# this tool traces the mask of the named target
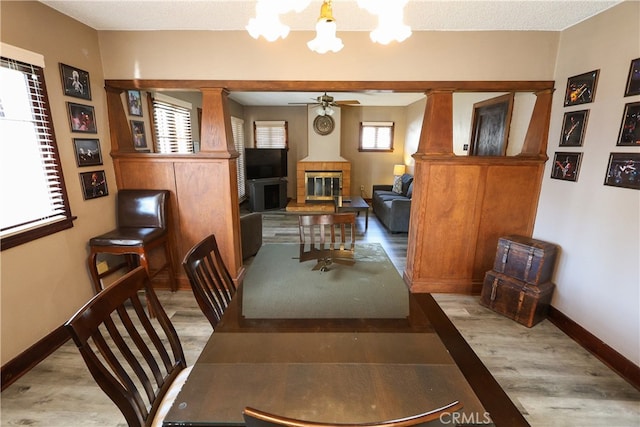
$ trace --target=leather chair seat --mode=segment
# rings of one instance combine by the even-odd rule
[[[106,233],[102,235],[91,238],[89,244],[92,246],[142,246],[151,242],[161,237],[166,234],[166,230],[157,228],[121,228]]]

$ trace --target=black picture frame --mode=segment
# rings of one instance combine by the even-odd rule
[[[599,69],[568,78],[564,101],[564,107],[569,106],[590,103],[594,101],[596,92],[599,73]]]
[[[134,148],[139,151],[144,151],[148,149],[144,123],[144,121],[132,120],[130,122],[133,141],[134,143]]]
[[[64,95],[87,100],[91,100],[90,76],[88,72],[72,66],[61,63],[59,63]]]
[[[577,181],[579,173],[582,156],[582,152],[556,152],[554,156],[552,168],[551,178],[556,179],[575,182]]]
[[[580,111],[565,112],[564,115],[560,139],[559,146],[573,146],[578,147],[583,145],[589,114],[589,110],[578,110]]]
[[[616,146],[640,146],[640,102],[634,102],[625,104],[622,121]]]
[[[640,95],[640,58],[637,58],[633,60],[632,59],[625,88],[625,92],[624,97],[629,96]]]
[[[101,152],[100,144],[98,139],[92,139],[74,138],[73,141],[77,166],[82,167],[102,165],[103,163]]]
[[[97,128],[95,118],[95,110],[93,106],[68,102],[67,103],[68,112],[71,131],[81,133],[97,133]]]
[[[504,156],[506,152],[513,106],[514,94],[511,93],[473,104],[471,136],[468,155],[473,156]]]
[[[94,171],[79,173],[84,200],[88,200],[106,196],[108,195],[108,187],[104,170],[96,170]]]
[[[138,90],[127,90],[127,100],[129,115],[134,116],[142,117],[143,116],[141,92]]]
[[[608,162],[604,185],[631,189],[640,190],[640,153],[611,153]]]

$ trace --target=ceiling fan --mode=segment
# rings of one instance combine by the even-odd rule
[[[361,103],[357,100],[335,100],[334,97],[329,95],[325,92],[324,94],[315,98],[315,102],[299,103],[300,102],[289,103],[291,104],[316,105],[320,106],[324,108],[331,107],[338,107],[348,105],[357,105]]]

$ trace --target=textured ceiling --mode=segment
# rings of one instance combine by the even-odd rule
[[[501,0],[493,1],[471,0],[409,0],[405,10],[405,22],[415,30],[453,30],[458,31],[481,30],[535,30],[560,31],[572,26],[621,2],[620,0],[521,0],[517,1]],[[249,19],[255,15],[255,1],[237,0],[185,0],[163,1],[141,0],[116,1],[93,0],[41,0],[41,2],[98,30],[243,30]],[[333,9],[339,31],[370,31],[377,23],[374,17],[358,7],[356,0],[333,0]],[[289,13],[282,16],[282,21],[291,27],[291,31],[313,30],[320,8],[321,0],[314,0],[302,13]]]
[[[498,30],[561,31],[618,4],[622,0],[496,0],[492,1],[472,0],[409,0],[405,10],[405,22],[415,31],[483,31]],[[165,1],[143,0],[39,0],[43,3],[97,30],[202,30],[221,31],[244,30],[247,23],[255,14],[255,1],[237,0],[181,0]],[[373,16],[358,7],[356,0],[333,0],[333,10],[339,31],[370,31],[378,24]],[[312,102],[320,93],[233,92],[230,97],[245,105],[287,105],[291,103]],[[336,100],[357,99],[363,105],[408,105],[424,97],[424,94],[360,93],[334,93]],[[313,31],[322,0],[313,0],[305,10],[299,13],[289,13],[281,16],[282,23],[290,26],[292,31]]]

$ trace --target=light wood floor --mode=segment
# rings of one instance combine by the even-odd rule
[[[434,297],[532,426],[589,426],[606,427],[640,426],[640,393],[546,320],[530,329],[518,324],[479,305],[477,297],[439,294]],[[85,367],[73,343],[69,342],[1,394],[1,426],[125,426],[124,419],[106,396],[95,384]],[[188,363],[194,362],[212,330],[188,291],[174,293],[160,292],[160,297],[181,337]],[[404,270],[407,239],[405,234],[391,234],[370,214],[368,231],[364,233],[364,217],[359,218],[359,241],[381,243],[400,272]],[[290,214],[264,213],[264,243],[298,242],[297,217]]]

